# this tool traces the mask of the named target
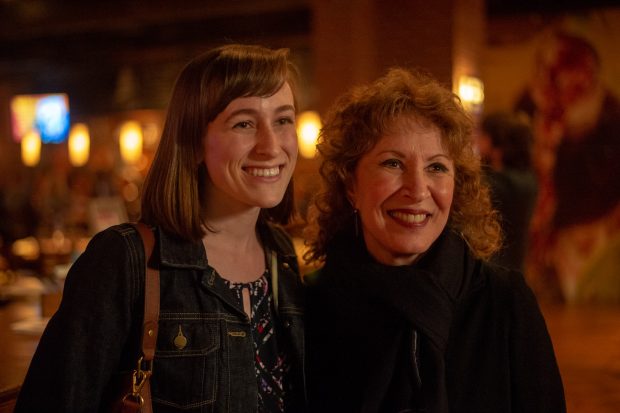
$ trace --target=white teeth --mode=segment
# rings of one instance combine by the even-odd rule
[[[426,214],[412,214],[400,212],[392,212],[391,215],[396,218],[405,222],[410,223],[419,223],[423,222],[426,218]]]
[[[271,177],[279,175],[280,168],[278,167],[274,167],[272,168],[248,168],[247,167],[246,172],[251,175],[261,177]]]

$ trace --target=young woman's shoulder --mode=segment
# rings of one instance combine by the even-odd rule
[[[112,291],[122,288],[126,288],[134,294],[139,293],[142,280],[140,276],[143,271],[144,254],[140,236],[132,224],[120,224],[108,228],[94,235],[85,249],[72,266],[68,274],[65,287],[71,290],[75,288],[82,290],[86,288],[99,291],[103,297],[105,292]]]
[[[87,250],[89,249],[105,247],[115,247],[113,246],[123,247],[126,243],[134,241],[138,234],[133,224],[127,223],[121,223],[123,224],[114,225],[100,231],[93,235],[87,246]]]

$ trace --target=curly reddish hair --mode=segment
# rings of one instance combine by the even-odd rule
[[[462,237],[467,243],[475,256],[486,259],[501,247],[501,232],[497,212],[493,210],[488,189],[481,177],[480,159],[474,152],[472,134],[473,122],[462,106],[458,97],[427,74],[395,67],[373,83],[355,88],[338,99],[327,115],[317,147],[321,160],[319,172],[322,178],[322,190],[314,197],[314,203],[309,212],[309,224],[305,232],[306,243],[309,247],[303,258],[308,262],[324,261],[327,244],[340,232],[354,225],[353,208],[347,197],[347,189],[352,181],[356,167],[361,157],[371,150],[401,117],[411,117],[428,122],[438,128],[442,137],[442,143],[455,164],[455,186],[448,227]]]

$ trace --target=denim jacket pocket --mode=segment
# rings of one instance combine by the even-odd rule
[[[210,318],[204,314],[192,313],[166,313],[160,314],[159,329],[152,377],[151,381],[152,393],[156,395],[153,399],[154,404],[159,404],[165,412],[166,406],[174,411],[179,408],[186,412],[211,411],[206,405],[211,405],[215,402],[218,380],[218,358],[221,346],[219,321],[216,317]]]

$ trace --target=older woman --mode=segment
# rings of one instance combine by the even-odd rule
[[[319,271],[308,275],[307,332],[311,374],[310,399],[316,412],[565,412],[563,389],[549,335],[535,299],[520,273],[493,266],[486,261],[501,245],[497,215],[492,209],[487,189],[481,182],[479,161],[472,149],[472,123],[456,97],[427,75],[394,68],[386,76],[369,85],[357,88],[342,97],[329,114],[319,143],[324,190],[317,195],[315,213],[307,234],[310,248],[305,259],[325,263]]]

